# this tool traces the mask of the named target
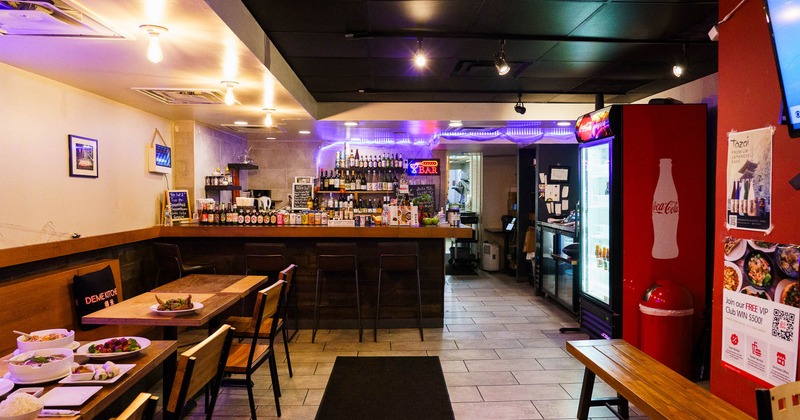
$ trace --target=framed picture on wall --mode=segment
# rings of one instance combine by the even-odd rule
[[[550,166],[550,174],[549,178],[551,183],[568,183],[569,179],[569,167],[565,166]]]
[[[97,140],[75,135],[68,135],[69,159],[69,175],[73,177],[85,177],[98,178],[98,142]]]

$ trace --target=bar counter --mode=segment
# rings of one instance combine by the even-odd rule
[[[359,282],[364,328],[371,328],[374,321],[378,271],[379,269],[378,242],[411,241],[418,242],[424,327],[438,328],[443,326],[444,308],[445,251],[447,238],[471,238],[473,234],[471,228],[386,226],[370,227],[286,226],[212,226],[184,225],[169,227],[161,227],[158,240],[178,244],[185,260],[214,264],[219,274],[245,274],[244,244],[249,242],[284,243],[287,249],[286,262],[298,265],[294,284],[298,323],[301,328],[310,328],[313,320],[316,277],[315,244],[319,242],[356,242],[358,250]],[[402,281],[384,284],[381,300],[381,328],[416,327],[416,293],[412,273],[396,273],[394,277]],[[357,324],[352,274],[330,287],[326,286],[325,297],[333,305],[343,305],[324,309],[321,314],[320,328],[355,328]]]

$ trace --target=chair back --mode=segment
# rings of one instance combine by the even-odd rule
[[[182,276],[182,259],[178,245],[156,242],[153,243],[155,253],[156,261],[159,270],[168,273],[173,274],[179,278]]]
[[[195,395],[207,385],[211,384],[211,396],[217,394],[230,348],[234,330],[229,325],[225,324],[207,338],[183,353],[179,357],[176,373],[165,413],[176,419],[181,418],[182,410],[187,398]]]
[[[159,398],[158,396],[143,392],[139,394],[129,406],[118,416],[111,420],[149,420],[153,419],[157,406]]]
[[[256,304],[256,311],[254,315],[253,334],[253,341],[257,342],[263,325],[267,320],[271,320],[270,327],[270,345],[272,345],[274,333],[277,326],[278,316],[283,306],[286,282],[280,279],[276,283],[258,292]]]
[[[256,274],[269,275],[276,273],[283,269],[286,265],[285,256],[286,252],[286,248],[285,244],[280,243],[245,243],[244,248],[246,259],[246,275]]]
[[[379,258],[379,268],[386,270],[418,270],[418,257],[419,251],[417,242],[378,242]]]
[[[355,243],[350,242],[346,243],[319,243],[316,245],[317,263],[317,269],[329,271],[355,271],[357,268],[357,247]]]
[[[781,420],[796,419],[800,418],[800,381],[797,381],[776,386],[770,389],[756,388],[757,413],[758,420]]]

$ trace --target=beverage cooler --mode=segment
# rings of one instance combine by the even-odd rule
[[[712,228],[707,222],[707,164],[706,105],[613,105],[580,117],[576,123],[576,136],[579,142],[581,215],[578,232],[580,245],[580,306],[581,328],[593,338],[622,338],[634,345],[639,346],[640,326],[639,302],[650,285],[659,280],[671,280],[684,286],[691,292],[694,302],[693,337],[698,338],[702,327],[702,315],[708,276],[706,265],[707,229]]]

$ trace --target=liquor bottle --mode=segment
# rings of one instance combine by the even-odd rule
[[[354,179],[355,177],[353,184],[353,190],[360,191],[361,189],[361,178],[358,174],[354,174]]]
[[[737,186],[736,181],[733,181],[733,183],[730,197],[728,203],[728,210],[729,214],[737,213],[738,209],[736,209],[737,199],[736,195],[737,191]]]
[[[167,203],[165,207],[164,214],[164,226],[172,226],[172,217],[171,204]]]
[[[748,187],[748,181],[740,181],[739,209],[738,213],[741,217],[747,214]]]
[[[654,241],[652,251],[653,258],[660,259],[670,259],[675,258],[680,254],[677,242],[677,231],[679,219],[679,204],[677,192],[672,175],[672,160],[666,159],[660,159],[660,172],[653,198],[652,211],[652,217],[654,233]]]
[[[748,184],[748,192],[747,211],[747,215],[753,217],[757,216],[758,210],[758,201],[755,196],[755,192],[753,188],[753,184],[752,179]]]
[[[332,178],[333,183],[331,187],[333,191],[334,190],[335,191],[339,189],[339,181],[340,183],[339,173],[337,170],[333,176],[333,180]]]
[[[350,154],[348,158],[348,163],[347,167],[350,168],[354,167],[355,163],[355,159],[354,154],[352,148],[350,151]]]
[[[208,216],[206,212],[206,206],[204,203],[200,209],[199,220],[200,225],[204,225],[206,224],[208,220],[207,218]]]
[[[245,213],[244,220],[244,224],[246,225],[250,225],[251,223],[251,210],[249,209],[247,209]]]
[[[357,148],[355,152],[354,163],[354,167],[358,168],[359,166],[360,168],[360,158],[358,149]]]
[[[239,208],[238,211],[237,220],[237,224],[239,225],[243,225],[244,223],[244,208]]]
[[[361,178],[361,183],[360,190],[363,191],[367,191],[367,180],[365,175],[362,171]]]

